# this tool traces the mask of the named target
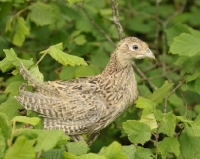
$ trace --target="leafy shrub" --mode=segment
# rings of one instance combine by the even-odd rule
[[[0,0],[1,9],[0,14],[0,43],[0,68],[2,72],[0,79],[1,84],[0,95],[0,158],[8,159],[13,158],[19,159],[46,158],[66,159],[87,158],[103,159],[108,158],[130,159],[173,158],[184,158],[193,159],[200,158],[200,55],[199,8],[200,4],[198,0],[189,1],[183,0],[176,0],[172,2],[167,0],[159,1],[150,0],[150,1],[129,0],[119,1],[117,18],[118,18],[124,31],[122,36],[136,36],[148,43],[156,56],[157,60],[153,62],[147,59],[135,61],[133,65],[138,83],[139,96],[135,105],[122,114],[116,121],[107,128],[101,131],[101,134],[94,144],[90,147],[83,141],[73,143],[69,142],[70,138],[61,131],[53,130],[43,130],[43,120],[37,113],[30,111],[26,112],[23,108],[14,98],[18,93],[18,89],[21,83],[25,82],[19,73],[19,65],[21,61],[39,80],[54,80],[58,79],[65,80],[82,76],[98,75],[105,67],[109,59],[109,54],[115,49],[115,42],[119,41],[119,35],[115,25],[110,19],[113,18],[111,9],[116,7],[108,1],[87,0],[83,2],[79,0],[57,1],[52,0],[42,1],[21,0],[21,1]]]

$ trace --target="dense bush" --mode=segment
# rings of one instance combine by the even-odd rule
[[[107,1],[99,0],[66,0],[43,0],[39,1],[23,0],[0,0],[0,70],[2,71],[0,79],[0,158],[9,159],[14,158],[18,159],[49,158],[61,159],[92,158],[103,159],[107,158],[124,159],[179,158],[196,159],[200,157],[200,41],[199,0],[173,0],[119,0],[118,5],[116,0]],[[121,32],[117,21],[118,19],[123,29],[122,37],[135,36],[147,42],[157,58],[155,62],[148,59],[138,60],[133,64],[138,84],[139,96],[135,105],[125,112],[110,126],[100,132],[101,134],[94,144],[90,147],[83,141],[73,143],[69,141],[69,137],[61,131],[51,130],[52,131],[42,130],[42,119],[37,113],[30,111],[26,112],[14,97],[18,94],[20,83],[25,82],[19,72],[19,65],[21,61],[34,75],[42,80],[66,80],[79,77],[99,74],[104,69],[115,46],[121,36]],[[118,14],[112,14],[112,11],[118,11]]]

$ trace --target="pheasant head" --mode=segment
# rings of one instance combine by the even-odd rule
[[[115,51],[116,56],[117,60],[118,61],[123,64],[131,64],[133,59],[141,59],[146,57],[149,58],[155,59],[155,57],[154,55],[149,48],[148,44],[139,39],[135,37],[127,37],[119,42]]]

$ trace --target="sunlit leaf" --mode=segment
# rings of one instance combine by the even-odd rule
[[[34,126],[38,124],[40,121],[40,119],[36,117],[32,117],[32,118],[24,116],[16,116],[10,121],[14,122],[13,121],[25,123],[30,124]]]
[[[52,58],[53,58],[60,63],[66,66],[69,65],[73,66],[78,65],[85,65],[86,67],[87,63],[83,60],[85,59],[72,55],[70,55],[62,51],[63,50],[62,43],[58,43],[60,44],[50,46],[47,50],[41,52],[42,54],[46,53],[50,54]]]
[[[135,159],[153,159],[152,155],[153,157],[153,155],[150,149],[149,148],[145,148],[138,146],[137,147],[135,155]]]
[[[82,2],[84,0],[66,0],[70,5],[70,6],[74,5],[74,3],[78,2]]]
[[[141,116],[140,122],[143,122],[149,126],[151,130],[157,128],[158,127],[155,117],[153,113],[149,114],[146,114]]]
[[[174,38],[174,41],[170,47],[170,48],[169,52],[173,54],[179,54],[181,56],[186,56],[190,57],[193,56],[199,52],[200,52],[200,38],[187,33],[183,33],[178,36]]]
[[[128,159],[133,159],[135,156],[136,151],[136,147],[134,145],[131,145],[127,146],[122,146],[122,149],[128,157]]]
[[[162,159],[166,159],[169,153],[173,153],[178,157],[180,153],[180,147],[179,143],[177,139],[173,137],[168,137],[166,138],[165,138],[161,141],[158,143],[158,150],[161,154],[162,155]]]
[[[10,137],[11,133],[11,126],[9,122],[8,121],[7,116],[3,113],[0,112],[0,132],[4,137],[6,140]]]
[[[166,96],[167,98],[167,96],[170,92],[171,88],[173,87],[173,83],[168,83],[170,82],[166,81],[161,88],[158,89],[154,91],[152,95],[149,96],[149,97],[153,102],[157,103],[161,103]]]
[[[13,41],[12,42],[17,46],[22,46],[22,44],[23,44],[25,40],[25,36],[28,35],[29,35],[29,29],[26,25],[24,18],[20,17],[17,18],[16,30],[13,37]]]
[[[182,133],[179,139],[180,147],[182,155],[186,158],[194,159],[199,158],[200,154],[200,137],[196,137],[190,136],[185,133]]]
[[[162,120],[161,123],[159,130],[159,132],[167,135],[171,137],[173,136],[175,132],[174,133],[176,124],[176,119],[175,114],[174,116],[171,112],[169,113],[168,113],[164,115]]]
[[[127,157],[124,152],[123,153],[122,146],[117,142],[115,141],[108,146],[109,147],[104,147],[100,150],[99,154],[102,155],[104,155],[106,158],[113,159],[111,158],[116,159],[127,159]]]
[[[39,1],[35,3],[32,4],[34,5],[29,6],[30,11],[31,9],[30,15],[30,19],[37,25],[41,26],[50,24],[54,23],[56,18],[55,15],[55,11],[53,7],[49,4],[47,4],[43,3]]]
[[[13,159],[11,158],[16,159],[35,159],[36,155],[36,154],[32,145],[31,146],[31,142],[28,140],[27,140],[25,136],[22,136],[18,137],[12,147],[9,148],[6,153],[4,159]]]
[[[76,142],[70,142],[66,145],[67,149],[68,152],[73,154],[78,155],[86,154],[89,150],[89,148],[86,142],[84,141],[80,141]]]
[[[123,128],[124,130],[128,135],[129,140],[133,143],[138,143],[143,144],[148,141],[150,140],[151,136],[150,127],[146,124],[142,122],[131,120],[129,120],[123,123]]]

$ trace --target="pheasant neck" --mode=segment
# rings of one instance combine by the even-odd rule
[[[131,61],[124,61],[120,59],[121,58],[117,56],[117,53],[113,52],[115,53],[112,53],[110,60],[106,67],[102,73],[103,76],[107,76],[118,72],[120,71],[124,71],[123,70],[131,68],[132,69]]]

